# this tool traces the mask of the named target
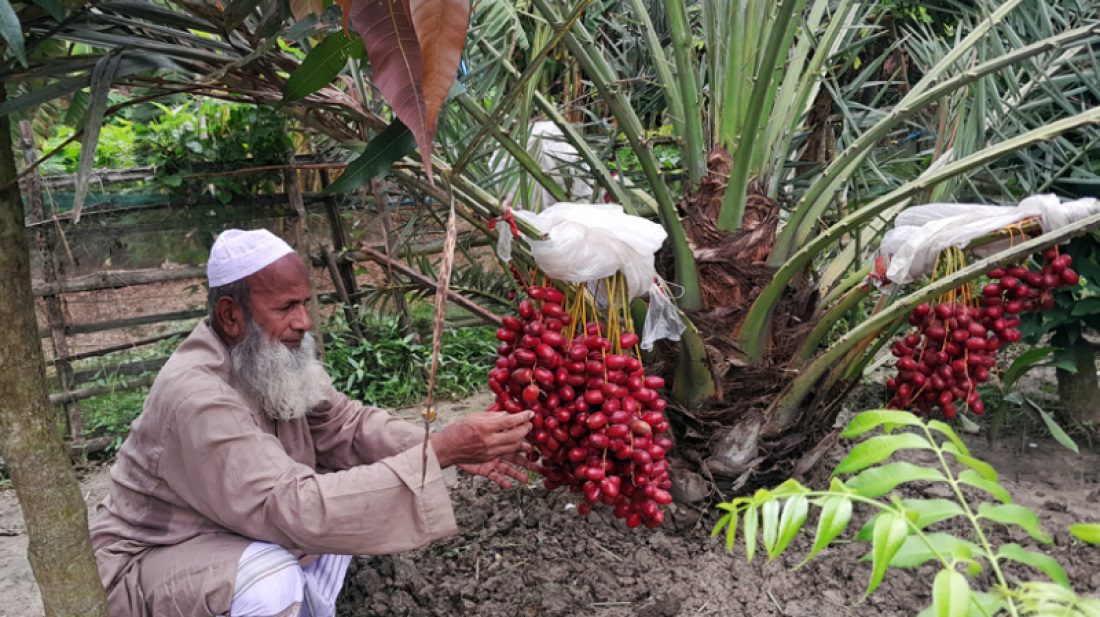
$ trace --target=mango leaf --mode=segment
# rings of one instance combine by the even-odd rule
[[[1023,529],[1033,538],[1044,543],[1049,543],[1053,540],[1041,530],[1038,516],[1033,512],[1025,507],[1013,504],[1005,504],[995,505],[987,503],[981,503],[978,510],[978,517],[1007,525],[1016,525]]]
[[[973,554],[982,552],[979,546],[973,543],[942,532],[927,533],[924,537],[914,535],[908,536],[890,562],[890,567],[901,568],[913,568],[918,567],[931,560],[937,559],[937,553],[947,559],[970,559]]]
[[[420,151],[428,179],[432,180],[431,155],[434,132],[428,129],[435,124],[429,123],[422,86],[422,63],[420,47],[413,25],[401,2],[393,0],[367,0],[350,4],[350,21],[362,38],[373,72],[373,81],[390,105],[398,119],[412,132]]]
[[[968,469],[959,474],[958,479],[960,483],[969,485],[982,490],[988,493],[1003,503],[1008,504],[1012,502],[1011,496],[1006,489],[994,481],[987,480],[974,471]]]
[[[1077,523],[1070,526],[1068,529],[1071,534],[1078,539],[1090,544],[1100,544],[1100,523]]]
[[[1008,390],[1012,388],[1018,378],[1032,368],[1043,362],[1057,348],[1048,346],[1030,349],[1021,353],[1005,372],[1001,379],[1004,390]]]
[[[808,500],[802,495],[789,498],[785,503],[779,523],[779,532],[777,541],[770,553],[773,559],[786,549],[805,523],[808,513]]]
[[[65,10],[60,0],[31,0],[37,5],[49,14],[54,19],[57,21],[63,20],[65,16]]]
[[[751,504],[745,511],[744,520],[744,538],[747,561],[751,562],[754,556],[755,552],[757,537],[758,520],[757,507]]]
[[[19,19],[11,5],[9,0],[0,0],[0,35],[8,45],[13,53],[23,66],[27,66],[27,62],[23,34],[21,24]]]
[[[869,596],[880,584],[890,561],[903,544],[909,532],[908,523],[905,517],[893,512],[884,512],[875,524],[872,536],[872,573],[864,597]]]
[[[340,177],[323,191],[324,195],[351,191],[384,174],[392,164],[415,149],[415,143],[410,132],[399,120],[395,119],[388,127],[369,142],[361,155],[349,163]]]
[[[1059,444],[1075,453],[1079,453],[1079,448],[1072,438],[1059,426],[1052,416],[1039,407],[1036,403],[1024,395],[1024,400],[1029,408],[1030,408],[1038,414],[1046,426],[1051,435]]]
[[[413,26],[420,44],[422,73],[422,87],[429,135],[435,135],[439,114],[456,78],[466,38],[471,9],[469,0],[409,0],[408,5]]]
[[[85,125],[81,143],[80,158],[74,185],[73,204],[71,214],[73,224],[78,224],[83,203],[86,197],[91,172],[94,166],[95,154],[112,83],[116,76],[123,54],[117,51],[111,51],[97,62],[91,77],[91,99],[85,117]]]
[[[319,44],[310,51],[301,64],[289,77],[283,91],[283,98],[280,105],[307,97],[331,82],[346,65],[349,57],[362,57],[363,47],[359,38],[338,32],[329,35]]]
[[[970,589],[966,577],[952,568],[942,570],[936,575],[933,585],[933,601],[934,613],[936,617],[966,617],[970,611]]]
[[[896,450],[908,448],[919,449],[932,449],[931,445],[925,438],[913,433],[900,433],[892,435],[879,435],[866,440],[856,445],[840,463],[834,473],[854,473],[890,457]]]
[[[793,478],[789,478],[779,485],[769,491],[772,496],[781,498],[803,495],[811,491]]]
[[[834,496],[826,499],[822,506],[813,547],[801,564],[806,563],[820,552],[846,528],[850,521],[853,509],[852,502],[844,497]]]
[[[946,477],[938,470],[900,461],[878,467],[868,468],[846,482],[849,487],[863,497],[874,498],[887,494],[902,483],[919,480],[932,481],[947,481]]]
[[[943,450],[953,455],[957,461],[975,471],[982,477],[990,481],[998,481],[998,476],[996,471],[990,464],[973,457],[957,448],[954,443],[943,443]]]
[[[1068,588],[1070,587],[1070,582],[1064,570],[1056,560],[1048,555],[1026,549],[1015,543],[1001,545],[996,556],[1002,559],[1008,559],[1034,568],[1043,572],[1055,583]]]
[[[859,414],[851,421],[841,436],[847,438],[853,438],[864,434],[884,424],[915,426],[920,426],[921,422],[917,416],[909,412],[885,409],[865,411]]]

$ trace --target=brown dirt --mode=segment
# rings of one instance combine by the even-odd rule
[[[405,555],[358,558],[349,573],[339,614],[345,617],[374,617],[402,615],[571,616],[777,615],[790,617],[875,616],[914,615],[929,603],[933,569],[929,566],[913,571],[891,571],[878,591],[863,603],[859,602],[871,568],[858,558],[868,550],[862,543],[843,543],[827,551],[800,570],[792,570],[809,548],[810,540],[803,533],[786,555],[770,563],[763,558],[746,564],[740,544],[732,555],[708,535],[715,516],[676,506],[668,523],[658,530],[628,530],[603,511],[582,519],[576,516],[574,495],[531,487],[502,491],[480,479],[462,477],[452,492],[460,530],[457,536]],[[1048,441],[989,445],[975,438],[973,452],[1000,470],[1003,483],[1020,503],[1037,511],[1056,542],[1046,550],[1061,562],[1078,592],[1095,596],[1100,590],[1100,549],[1072,541],[1065,529],[1071,523],[1095,518],[1095,503],[1100,500],[1100,455],[1089,451],[1077,456]],[[1035,545],[1025,534],[999,527],[992,531],[993,541]],[[834,465],[841,453],[835,448],[826,464]]]
[[[656,530],[628,530],[601,510],[584,519],[575,515],[576,496],[532,486],[503,491],[484,480],[461,476],[451,490],[460,531],[456,536],[404,555],[358,558],[350,570],[338,613],[344,617],[418,616],[422,615],[659,617],[732,614],[806,617],[914,615],[929,602],[933,569],[889,572],[877,593],[860,604],[870,566],[857,560],[867,548],[859,543],[840,543],[800,570],[791,569],[807,551],[809,540],[801,535],[786,555],[770,563],[760,558],[747,565],[740,545],[731,556],[718,541],[708,538],[714,514],[675,505],[665,526]],[[1083,594],[1100,595],[1100,548],[1074,542],[1065,530],[1070,523],[1097,519],[1096,510],[1100,497],[1100,454],[1094,450],[1075,455],[1052,442],[1032,439],[1017,433],[990,447],[983,438],[968,438],[975,455],[993,464],[1016,501],[1035,510],[1056,542],[1045,550],[1064,566],[1075,588]],[[25,556],[26,535],[14,492],[0,489],[0,589],[5,590],[0,617],[39,617],[42,613],[41,602]],[[104,496],[108,485],[106,465],[82,473],[81,486],[90,508]],[[440,407],[441,423],[485,406],[488,399],[475,397]],[[1024,534],[998,527],[993,530],[993,541],[1035,546]],[[831,469],[843,452],[834,447],[822,465]],[[420,411],[416,407],[396,412],[413,420]],[[910,496],[935,495],[934,489],[911,491]],[[1019,570],[1017,576],[1036,577]]]

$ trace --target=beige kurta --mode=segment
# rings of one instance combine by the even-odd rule
[[[383,554],[404,551],[456,532],[454,516],[436,457],[429,447],[426,481],[421,489],[423,428],[389,416],[386,412],[353,402],[331,388],[325,402],[299,421],[271,422],[235,385],[227,348],[203,321],[164,365],[111,470],[112,488],[92,521],[92,539],[102,580],[108,591],[111,617],[221,615],[229,610],[238,557],[251,540],[272,541],[304,557],[318,553]]]

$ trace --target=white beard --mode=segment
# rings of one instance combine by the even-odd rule
[[[300,418],[322,402],[325,394],[326,374],[322,364],[316,357],[314,337],[310,333],[306,333],[299,347],[292,349],[272,338],[250,319],[245,336],[229,350],[233,368],[250,395],[254,397],[268,417],[277,421],[287,421]]]

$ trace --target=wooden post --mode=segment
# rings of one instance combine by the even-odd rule
[[[348,248],[350,241],[342,218],[340,214],[336,198],[330,195],[324,198],[325,205],[330,225],[333,249],[338,255]],[[349,297],[354,297],[359,293],[355,273],[354,264],[341,259],[337,263],[339,273],[343,281],[343,286]],[[320,178],[323,187],[327,187],[329,183],[329,175],[327,169],[320,169]]]
[[[371,183],[373,191],[375,209],[379,216],[382,228],[386,260],[385,264],[387,280],[391,282],[396,280],[393,273],[392,263],[395,246],[395,234],[390,225],[388,211],[388,195],[382,180],[375,180]],[[410,315],[406,295],[399,292],[394,298],[398,312],[399,324],[404,334],[413,336],[416,341],[420,339],[419,334],[414,329]]]
[[[73,371],[71,363],[63,359],[70,355],[66,334],[66,324],[63,303],[60,295],[52,294],[43,296],[45,304],[53,354],[61,392],[69,392],[73,385]],[[54,231],[50,225],[35,226],[35,244],[40,256],[43,274],[42,279],[45,285],[60,289],[61,268],[55,252]],[[33,221],[37,223],[46,221],[42,192],[41,178],[37,170],[26,177],[26,191]],[[78,443],[84,440],[82,409],[74,399],[68,399],[64,402],[69,438],[74,442]],[[37,159],[31,123],[25,120],[20,122],[20,131],[24,158],[29,165]]]
[[[305,206],[301,189],[298,182],[298,172],[294,169],[286,169],[283,173],[286,194],[291,207],[296,214],[294,230],[295,232],[294,245],[308,269],[312,267],[311,256],[313,242],[308,220],[308,212]],[[316,342],[318,351],[324,356],[323,339],[320,327],[320,315],[318,298],[316,293],[311,296],[309,307],[309,313],[314,325]]]

